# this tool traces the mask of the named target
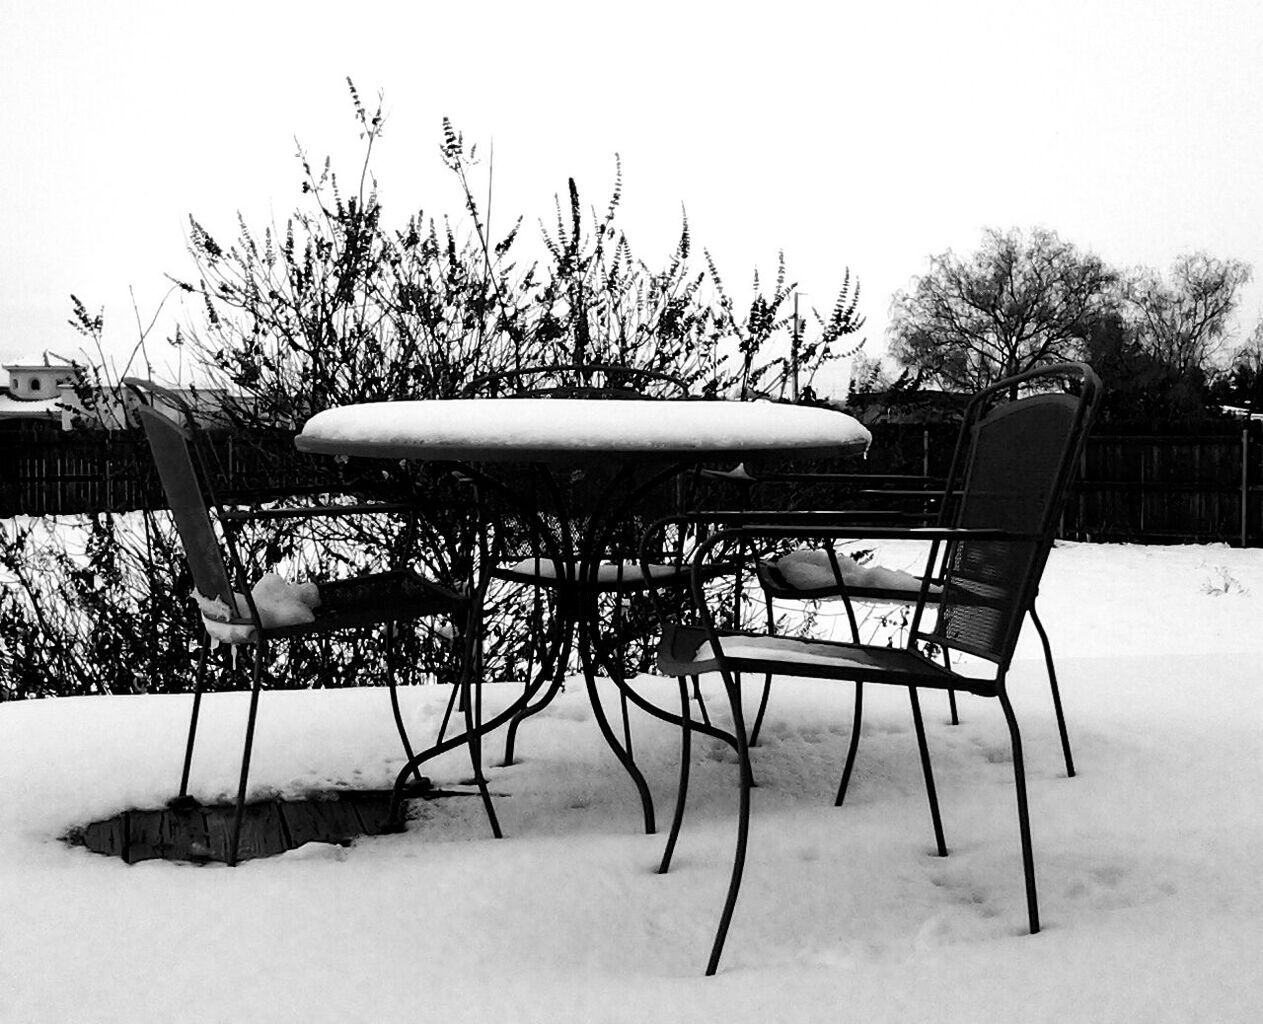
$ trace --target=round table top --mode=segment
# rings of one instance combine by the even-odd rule
[[[871,440],[869,432],[851,416],[831,409],[774,403],[697,400],[607,400],[540,398],[479,398],[368,403],[325,410],[310,419],[295,440],[298,450],[321,454],[468,462],[540,462],[596,459],[604,457],[688,460],[712,457],[824,457],[864,453]]]

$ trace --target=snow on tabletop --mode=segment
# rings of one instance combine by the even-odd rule
[[[321,452],[337,446],[392,449],[411,448],[531,450],[535,449],[645,453],[657,451],[728,451],[837,448],[862,451],[872,439],[868,431],[849,415],[827,409],[762,402],[593,401],[573,399],[479,399],[374,403],[326,410],[308,421],[298,439],[298,447]]]

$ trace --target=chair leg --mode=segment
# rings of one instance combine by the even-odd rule
[[[752,772],[740,693],[734,686],[727,685],[734,726],[734,742],[737,750],[739,765],[739,806],[737,836],[729,887],[712,947],[705,974],[710,977],[716,972],[739,893],[748,844],[751,802],[751,790]]]
[[[956,693],[955,689],[948,689],[947,693],[948,697],[951,725],[960,725],[957,706]],[[945,646],[942,651],[943,655],[944,665],[950,672],[951,667],[950,662],[950,653]]]
[[[909,686],[909,692],[920,755],[934,830],[938,856],[947,856],[948,851],[945,842],[940,813],[920,706],[916,688]]]
[[[507,727],[504,756],[501,766],[509,766],[515,763],[515,744],[517,732],[522,722],[547,707],[561,689],[563,685],[573,643],[571,632],[567,629],[554,663],[551,659],[541,664],[540,671],[541,678],[547,673],[552,673],[552,680],[547,690],[535,703],[526,705],[518,714],[512,717]]]
[[[608,659],[603,658],[612,677],[617,673],[618,677],[616,681],[618,686],[624,742],[624,748],[629,756],[634,760],[634,754],[630,723],[630,717],[621,657],[621,650],[615,649]],[[619,634],[619,627],[622,617],[623,600],[621,593],[616,591],[614,598],[614,607],[611,619],[611,636],[617,638]]]
[[[482,764],[482,715],[481,678],[473,686],[474,693],[470,693],[473,670],[471,653],[463,672],[461,685],[464,691],[463,698],[467,743],[476,785],[479,791],[494,837],[500,840],[503,836],[489,791]]]
[[[621,714],[624,738],[624,747],[629,757],[634,758],[634,751],[633,751],[628,700],[625,691],[620,684],[619,690]]]
[[[749,741],[750,746],[757,746],[759,735],[764,718],[770,694],[772,674],[766,673],[764,679],[760,700],[756,714]],[[767,631],[770,636],[775,634],[775,623],[774,608],[770,595],[767,599]]]
[[[750,746],[757,746],[760,732],[769,699],[772,679],[772,674],[768,673],[764,677],[759,704],[751,731]]]
[[[537,586],[532,589],[532,608],[528,623],[532,640],[527,646],[527,664],[524,679],[524,689],[529,688],[534,675],[534,667],[536,652],[536,646],[532,639],[542,633],[543,614],[542,589]]]
[[[203,630],[200,642],[199,655],[195,678],[195,686],[180,785],[178,794],[179,798],[186,798],[201,701],[209,654],[209,635]]]
[[[228,866],[233,866],[237,863],[241,829],[243,821],[249,769],[253,742],[266,648],[265,642],[261,637],[256,640],[254,648],[254,659],[252,675],[252,687],[233,826],[227,860]]]
[[[460,692],[460,684],[459,680],[452,684],[451,691],[435,742],[439,744],[443,742],[446,732],[448,726]]]
[[[579,647],[587,691],[594,718],[601,733],[611,751],[623,767],[637,790],[641,803],[645,830],[646,834],[654,834],[656,830],[655,816],[651,791],[642,773],[631,756],[621,745],[605,714],[596,681],[596,666],[586,636]]]
[[[1005,690],[1000,688],[999,698],[1009,729],[1011,740],[1022,852],[1030,933],[1035,934],[1040,930],[1033,853],[1029,820],[1029,812],[1021,740],[1015,715]]]
[[[731,676],[733,680],[733,689],[736,695],[736,699],[741,702],[744,716],[744,701],[742,689],[742,675],[738,672],[733,672]],[[758,788],[758,782],[754,777],[752,771],[752,759],[746,758],[746,769],[748,777],[748,785],[752,788]],[[747,747],[750,741],[747,738]]]
[[[835,800],[835,806],[842,807],[855,761],[861,730],[863,702],[863,682],[858,680],[855,684],[855,701],[852,728],[848,751],[840,784]]]
[[[414,754],[402,715],[397,689],[395,658],[395,626],[393,622],[387,622],[384,627],[385,661],[392,712],[408,764],[412,761]],[[422,784],[422,778],[417,768],[413,774],[418,785]]]
[[[1040,637],[1045,657],[1054,707],[1065,761],[1067,776],[1072,778],[1076,774],[1072,756],[1068,733],[1063,711],[1050,643],[1046,632],[1032,603],[1030,615]]]
[[[705,701],[700,688],[700,677],[695,675],[691,677],[693,685],[693,696],[699,707],[703,723],[708,726],[711,724]]]
[[[690,772],[691,750],[691,719],[689,709],[689,695],[684,677],[678,677],[680,697],[682,726],[680,771],[677,792],[677,799],[669,834],[658,871],[661,874],[668,871],[679,834],[684,816]]]

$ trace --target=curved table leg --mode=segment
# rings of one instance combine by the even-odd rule
[[[409,778],[421,765],[435,757],[464,745],[469,746],[470,733],[462,733],[438,742],[429,748],[418,753],[408,760],[398,772],[393,786],[388,818],[389,825],[397,828],[401,826],[400,813],[403,801],[403,794]],[[489,720],[473,723],[480,737],[487,735],[516,716],[535,695],[535,689],[524,693],[515,701]]]
[[[676,805],[668,838],[658,870],[660,874],[668,871],[682,825],[687,797],[691,762],[691,734],[689,707],[689,695],[685,679],[682,675],[677,679],[680,693],[682,725],[681,730],[681,744],[680,767]]]
[[[561,690],[573,645],[573,627],[558,612],[554,619],[559,625],[560,636],[552,645],[551,653],[540,669],[537,679],[552,678],[549,687],[535,703],[526,705],[509,723],[505,745],[503,767],[515,764],[514,754],[517,731],[523,721],[545,709]]]
[[[622,765],[636,787],[641,801],[646,834],[656,833],[655,817],[652,796],[644,776],[629,753],[623,746],[615,734],[604,711],[596,683],[596,667],[591,634],[592,625],[585,616],[580,620],[579,627],[580,634],[579,651],[589,699],[599,728],[608,746]],[[622,680],[615,679],[615,684],[621,694],[627,693],[629,689]]]
[[[395,633],[395,623],[389,622],[384,625],[385,657],[389,691],[393,717],[407,760],[411,760],[415,754],[404,722],[397,691]],[[423,784],[419,771],[416,776],[417,785]]]
[[[467,746],[475,779],[494,838],[499,839],[503,836],[489,791],[482,763],[482,691],[480,678],[471,693],[471,678],[473,674],[472,648],[475,642],[471,636],[467,645],[465,668],[462,674],[461,685],[463,692],[464,715],[468,740]]]

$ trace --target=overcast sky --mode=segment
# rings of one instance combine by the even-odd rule
[[[187,215],[230,237],[238,209],[254,225],[282,222],[299,197],[294,139],[350,174],[358,144],[344,79],[351,75],[367,102],[383,91],[388,119],[376,171],[388,220],[414,210],[459,215],[460,197],[436,154],[444,114],[484,150],[494,141],[496,217],[546,217],[572,175],[586,201],[604,207],[620,153],[624,172],[623,226],[639,256],[656,266],[672,247],[686,207],[695,243],[710,249],[738,297],[756,266],[769,275],[781,248],[807,302],[828,303],[847,266],[861,279],[870,350],[881,350],[891,295],[926,269],[931,253],[975,250],[985,227],[1044,226],[1115,264],[1166,267],[1180,253],[1198,249],[1263,266],[1263,6],[1255,0],[1107,0],[819,3],[562,2],[458,3],[118,3],[4,0],[0,5],[0,179],[4,196],[0,258],[0,359],[52,350],[72,355],[80,342],[66,324],[72,292],[106,315],[110,350],[123,353],[136,336],[131,293],[147,319],[168,290],[163,274],[187,275]],[[1263,288],[1257,280],[1245,295],[1238,326],[1246,334],[1260,316]]]

